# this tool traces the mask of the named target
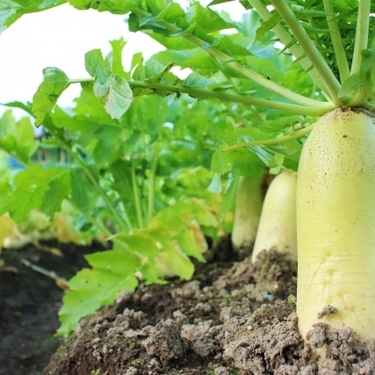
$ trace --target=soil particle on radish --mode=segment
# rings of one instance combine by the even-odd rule
[[[327,306],[323,308],[321,312],[318,313],[318,319],[321,319],[326,316],[332,315],[337,313],[337,308],[333,307],[334,306],[327,305]]]
[[[373,359],[373,354],[366,343],[361,343],[356,340],[354,332],[351,328],[335,329],[330,328],[328,324],[322,323],[318,323],[313,326],[313,329],[309,331],[307,336],[309,344],[313,347],[318,348],[324,348],[322,355],[318,362],[319,370],[319,374],[327,375],[334,374],[347,374],[370,375],[375,373],[375,363]]]

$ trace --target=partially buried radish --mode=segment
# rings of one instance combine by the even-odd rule
[[[240,176],[240,177],[237,189],[234,219],[234,223],[231,240],[232,239],[233,248],[237,251],[241,250],[250,251],[254,244],[256,234],[263,202],[262,188],[263,176],[257,177],[250,177]]]
[[[290,259],[297,261],[297,246],[296,223],[296,188],[297,174],[293,171],[289,172],[282,172],[274,178],[269,187],[264,202],[257,234],[252,255],[252,261],[255,262],[258,255],[262,250],[274,250],[281,253],[286,253]]]
[[[299,166],[297,188],[298,275],[297,302],[297,312],[299,319],[299,329],[304,339],[314,323],[324,322],[335,328],[351,327],[360,339],[371,342],[375,339],[375,129],[373,118],[365,112],[347,109],[336,109],[320,118],[304,145]]]

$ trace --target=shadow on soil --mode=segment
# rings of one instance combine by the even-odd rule
[[[231,250],[230,241],[226,238],[208,254],[207,264],[197,264],[195,276],[189,283],[173,278],[168,285],[140,286],[135,293],[122,293],[113,305],[103,308],[96,313],[81,320],[79,326],[68,340],[59,340],[52,336],[58,326],[57,313],[60,307],[62,295],[53,281],[20,264],[21,256],[67,279],[86,264],[82,256],[91,249],[62,246],[64,258],[58,258],[31,248],[16,252],[6,252],[2,254],[7,266],[18,267],[18,273],[0,271],[0,375],[170,375],[371,375],[375,373],[374,353],[369,353],[367,344],[355,342],[352,330],[328,331],[326,324],[320,323],[312,330],[309,343],[304,343],[299,334],[294,304],[288,302],[289,297],[296,294],[296,265],[273,251],[261,253],[256,263],[252,265],[250,258],[238,259]],[[319,361],[311,355],[313,347],[325,347],[326,359]]]

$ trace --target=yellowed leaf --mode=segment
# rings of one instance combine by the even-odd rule
[[[0,244],[2,247],[5,238],[11,233],[14,228],[15,230],[15,224],[14,222],[7,213],[0,216]]]

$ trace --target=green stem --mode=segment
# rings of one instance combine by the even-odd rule
[[[180,36],[186,40],[201,48],[221,63],[232,68],[245,77],[289,100],[297,104],[304,106],[319,106],[320,102],[310,98],[307,98],[292,91],[274,82],[246,67],[236,61],[234,61],[232,57],[220,51],[213,47],[209,47],[205,41],[191,34],[184,33],[179,27],[165,21],[153,19],[153,22],[157,22],[162,27],[173,33],[179,33]],[[148,13],[138,9],[132,11],[143,19],[151,16]]]
[[[332,4],[332,0],[323,0],[326,13],[327,13],[327,21],[330,31],[332,41],[335,53],[335,56],[339,70],[341,83],[344,83],[350,75],[349,71],[349,67],[344,47],[342,41],[340,30],[336,21],[333,5]]]
[[[229,56],[219,51],[212,47],[208,48],[204,50],[217,59],[223,64],[230,67],[247,78],[253,81],[275,93],[299,105],[312,106],[314,107],[319,106],[320,102],[303,96],[296,93],[276,83],[235,61]],[[194,35],[184,35],[184,38],[192,41],[197,39]],[[204,48],[203,46],[200,47]]]
[[[272,100],[262,99],[234,94],[229,94],[217,91],[211,91],[204,89],[191,88],[186,86],[162,84],[153,82],[137,81],[128,81],[129,87],[139,87],[167,91],[178,94],[185,93],[197,99],[217,99],[226,102],[240,103],[278,110],[302,115],[313,116],[320,116],[336,107],[333,103],[325,102],[321,102],[313,100],[315,106],[284,103]],[[75,82],[90,81],[94,81],[93,77],[86,79],[76,79]]]
[[[221,72],[228,82],[229,83],[233,85],[233,88],[236,93],[238,93],[240,92],[233,78],[226,69],[223,68],[223,64],[220,63],[217,59],[213,59],[213,61],[217,67],[220,72]]]
[[[94,78],[85,78],[83,79],[69,79],[69,83],[71,84],[78,83],[89,82],[93,82],[94,80]]]
[[[288,141],[294,139],[298,138],[311,132],[314,126],[314,124],[286,136],[283,136],[271,139],[248,142],[240,143],[237,144],[232,146],[226,147],[221,151],[226,152],[232,151],[238,149],[245,148],[249,147],[266,145],[275,144]]]
[[[336,105],[340,105],[341,104],[337,97],[341,86],[321,54],[304,29],[297,18],[284,0],[271,0],[272,4],[279,13],[284,21],[289,27],[291,32],[300,44],[300,46],[310,60],[325,84],[329,92],[331,97]]]
[[[128,229],[124,222],[120,217],[115,209],[104,191],[101,187],[85,164],[77,154],[71,150],[69,146],[65,143],[65,147],[68,153],[72,156],[75,161],[82,169],[91,183],[92,183],[95,188],[104,201],[107,207],[117,222],[120,227],[122,231],[128,231]]]
[[[133,228],[133,223],[132,225],[130,218],[129,220],[129,216],[123,203],[121,200],[122,199],[119,199],[119,208],[123,216],[129,231],[131,231]],[[120,198],[120,197],[118,194],[118,198]]]
[[[353,59],[351,69],[351,75],[359,72],[362,58],[361,53],[362,50],[366,49],[368,45],[369,25],[370,16],[371,0],[359,0],[359,4],[357,22],[356,34],[354,48]]]
[[[155,189],[156,173],[156,171],[158,163],[158,159],[157,150],[155,150],[154,153],[151,164],[149,180],[148,204],[148,210],[147,225],[149,225],[150,224],[154,214]]]
[[[98,229],[108,237],[110,237],[113,235],[112,234],[101,222],[97,220],[92,216],[84,210],[83,210],[70,199],[68,199],[69,203],[83,216],[85,217],[87,221],[91,223],[92,225]]]
[[[141,206],[140,201],[139,193],[139,189],[137,185],[136,175],[135,168],[135,163],[133,159],[131,161],[131,176],[133,193],[136,212],[138,227],[139,228],[145,228],[144,223]]]
[[[312,106],[305,106],[279,102],[271,100],[248,97],[241,95],[231,94],[215,91],[211,91],[203,89],[198,89],[175,85],[170,85],[139,81],[129,81],[128,84],[132,87],[140,87],[154,89],[159,90],[157,89],[178,93],[185,93],[193,97],[200,99],[217,99],[226,102],[231,102],[240,103],[274,109],[303,115],[320,116],[329,111],[336,107],[331,103],[324,103],[320,102],[318,106],[310,107]]]
[[[302,67],[309,75],[317,86],[319,87],[328,99],[330,100],[330,95],[328,90],[324,82],[321,78],[316,69],[311,69],[312,63],[298,44],[295,43],[288,48],[289,52],[293,54],[293,55]],[[292,40],[292,36],[290,32],[286,29],[279,23],[273,27],[273,30],[284,46],[286,46],[290,44]],[[273,16],[261,0],[248,0],[248,1],[265,21],[269,20]]]

